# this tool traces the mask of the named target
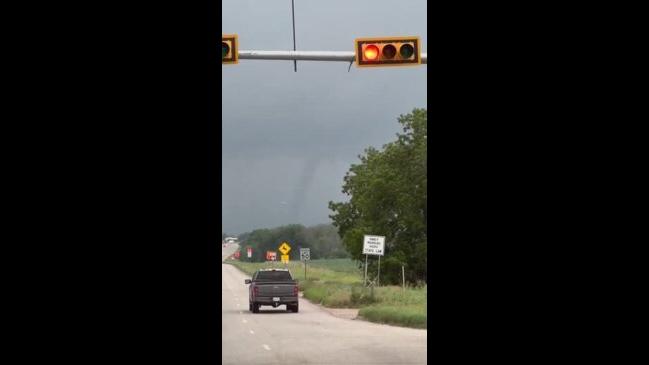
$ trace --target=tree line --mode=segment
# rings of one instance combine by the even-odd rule
[[[289,255],[291,261],[300,259],[299,247],[310,248],[310,259],[345,258],[349,256],[338,234],[337,229],[330,224],[322,224],[310,227],[306,227],[299,224],[293,224],[267,229],[258,229],[238,235],[241,246],[241,260],[247,260],[246,253],[246,247],[252,247],[252,262],[259,262],[265,261],[265,256],[267,251],[273,251],[277,252],[277,259],[280,260],[281,253],[277,250],[282,242],[288,242],[291,247]]]

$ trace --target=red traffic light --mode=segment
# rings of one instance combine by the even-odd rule
[[[378,59],[379,57],[379,49],[376,45],[370,44],[371,45],[366,45],[363,50],[363,59],[369,61],[374,61]]]
[[[419,37],[383,37],[379,38],[360,38],[355,40],[356,58],[356,63],[359,67],[382,66],[396,66],[417,65],[421,64],[421,53]]]

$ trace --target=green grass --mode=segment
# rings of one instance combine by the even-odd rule
[[[311,282],[318,282],[342,284],[362,284],[362,272],[351,259],[332,259],[330,260],[315,260],[311,261],[307,264],[306,281],[305,279],[304,264],[300,262],[292,262],[288,264],[288,268],[295,279],[300,282],[300,288],[303,284],[307,285]],[[235,260],[227,260],[226,263],[230,263],[239,268],[250,276],[257,270],[261,268],[285,268],[285,265],[280,263],[257,263],[243,262]]]
[[[419,288],[408,287],[404,290],[399,286],[384,286],[370,290],[362,286],[362,271],[352,259],[326,259],[324,260],[313,260],[308,263],[306,281],[304,277],[304,264],[300,262],[291,262],[288,267],[294,278],[298,280],[300,289],[303,293],[305,298],[330,308],[360,308],[359,315],[369,321],[418,328],[426,328],[426,318],[427,287]],[[249,275],[261,268],[285,268],[282,263],[253,263],[228,260],[227,262],[237,267]]]
[[[380,302],[385,304],[400,305],[426,306],[427,300],[427,287],[417,288],[407,287],[405,291],[400,286],[383,286],[375,289],[375,295],[380,298]]]
[[[390,305],[378,304],[380,305],[375,305],[364,307],[359,310],[359,316],[369,321],[380,323],[390,324],[416,328],[427,328],[427,315],[425,306],[421,307],[416,305]]]
[[[360,274],[362,273],[357,264],[353,260],[349,259],[323,259],[319,260],[314,260],[309,263],[308,267],[321,268],[331,270],[336,272],[340,272],[356,274]]]

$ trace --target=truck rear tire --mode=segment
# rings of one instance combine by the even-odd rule
[[[259,313],[259,309],[260,305],[256,303],[252,303],[252,312],[255,313]]]

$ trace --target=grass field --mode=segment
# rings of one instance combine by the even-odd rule
[[[359,316],[369,321],[418,328],[427,328],[427,314],[426,310],[427,292],[427,287],[419,288],[412,288],[408,287],[404,290],[399,286],[383,286],[370,290],[362,286],[363,272],[352,259],[311,260],[307,266],[306,281],[304,275],[304,264],[300,262],[291,262],[288,267],[294,278],[298,280],[300,289],[303,293],[305,298],[328,307],[337,308],[359,308]],[[285,268],[282,263],[251,263],[232,260],[226,260],[247,274],[251,275],[260,268]]]

